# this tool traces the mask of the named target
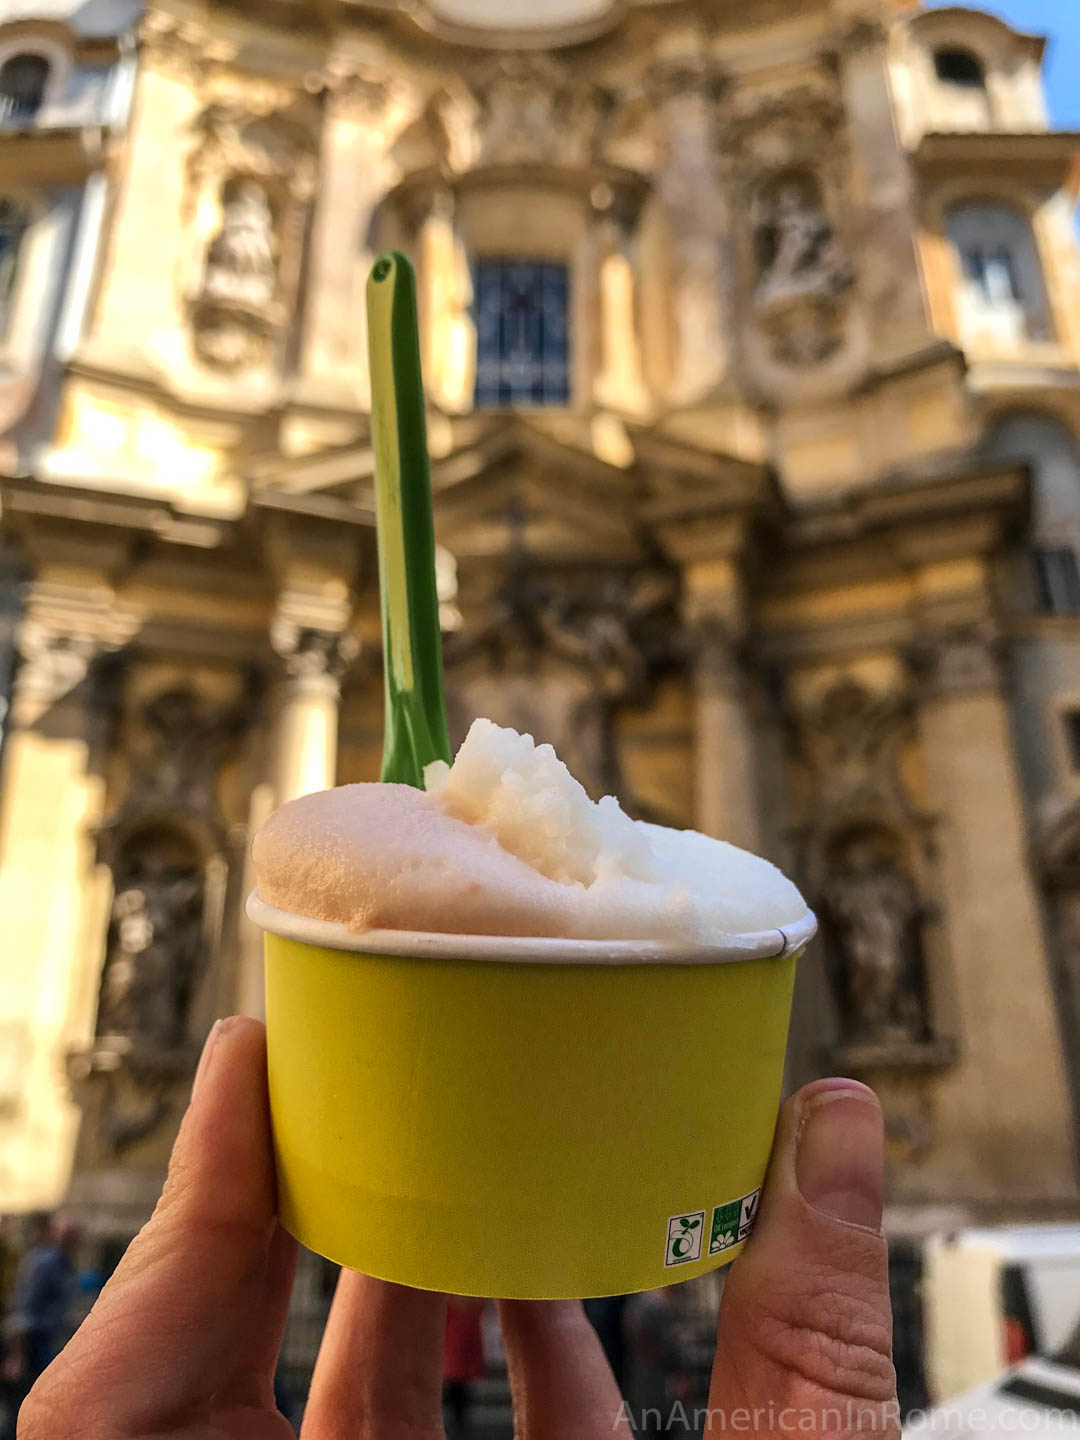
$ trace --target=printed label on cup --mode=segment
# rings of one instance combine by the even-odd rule
[[[744,1196],[713,1208],[708,1251],[710,1255],[718,1254],[747,1239],[753,1227],[757,1215],[760,1192],[759,1187]]]
[[[665,1266],[673,1266],[697,1260],[701,1255],[704,1230],[705,1210],[670,1217],[668,1222],[665,1258]]]

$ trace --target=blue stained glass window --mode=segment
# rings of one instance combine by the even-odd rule
[[[565,264],[503,258],[478,260],[474,272],[474,301],[477,330],[477,360],[475,402],[478,407],[565,405],[569,402],[569,351],[568,332],[569,270]]]

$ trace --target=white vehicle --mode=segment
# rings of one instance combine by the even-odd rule
[[[927,1376],[935,1402],[932,1409],[911,1412],[904,1425],[904,1437],[1080,1434],[1080,1225],[1034,1225],[964,1230],[931,1238],[924,1247],[922,1284]]]
[[[1031,1358],[1010,1369],[994,1381],[978,1387],[964,1395],[923,1412],[911,1412],[903,1428],[903,1440],[929,1440],[933,1437],[1004,1436],[1080,1436],[1080,1329],[1065,1348],[1052,1359]]]
[[[962,1230],[929,1238],[923,1248],[922,1304],[925,1333],[925,1366],[929,1392],[937,1405],[995,1379],[1008,1367],[1035,1353],[1048,1357],[1063,1348],[1080,1321],[1080,1225],[1053,1224]]]

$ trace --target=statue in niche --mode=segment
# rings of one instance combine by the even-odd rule
[[[809,176],[788,176],[766,190],[759,211],[756,237],[760,272],[757,292],[759,301],[766,303],[813,294],[833,294],[844,288],[850,281],[850,269],[824,211],[816,184]]]
[[[755,206],[754,234],[758,271],[755,299],[760,321],[770,339],[775,357],[790,366],[806,366],[822,360],[838,348],[843,340],[844,305],[841,298],[853,281],[852,269],[825,213],[817,183],[809,173],[785,175],[763,189]]]
[[[97,1029],[100,1036],[123,1036],[145,1048],[176,1049],[185,1043],[189,1006],[203,951],[204,876],[197,859],[179,838],[164,831],[148,835],[144,832],[130,838],[115,866],[115,890],[102,984]]]
[[[833,934],[837,955],[835,982],[844,1042],[858,1044],[916,1043],[927,1039],[927,1003],[918,928],[922,907],[917,893],[896,860],[887,836],[863,829],[848,836],[834,852],[822,898],[825,915]]]
[[[277,247],[274,229],[274,218],[265,190],[254,180],[244,180],[225,188],[222,225],[208,248],[203,293],[204,299],[227,302],[259,311],[265,310],[274,298],[277,280]]]

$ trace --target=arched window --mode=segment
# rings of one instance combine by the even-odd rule
[[[1024,215],[1008,206],[991,202],[973,202],[954,206],[947,215],[947,230],[956,250],[963,277],[958,308],[963,341],[978,348],[1007,348],[1026,340],[1045,340],[1052,337],[1041,267],[1030,227]]]
[[[1040,412],[1015,412],[1003,418],[990,434],[986,448],[993,458],[1026,463],[1032,475],[1032,562],[1036,605],[1044,614],[1080,614],[1080,450],[1071,431],[1057,419]]]
[[[32,53],[21,53],[11,57],[0,66],[0,122],[10,125],[25,125],[33,121],[41,107],[49,72],[49,63],[43,56]]]
[[[985,74],[981,61],[970,51],[958,48],[942,48],[935,51],[933,55],[935,74],[942,83],[969,88],[985,89]]]
[[[983,62],[972,51],[958,46],[943,46],[934,50],[931,56],[936,87],[930,106],[934,129],[954,131],[984,131],[990,128],[992,120],[991,105]]]

